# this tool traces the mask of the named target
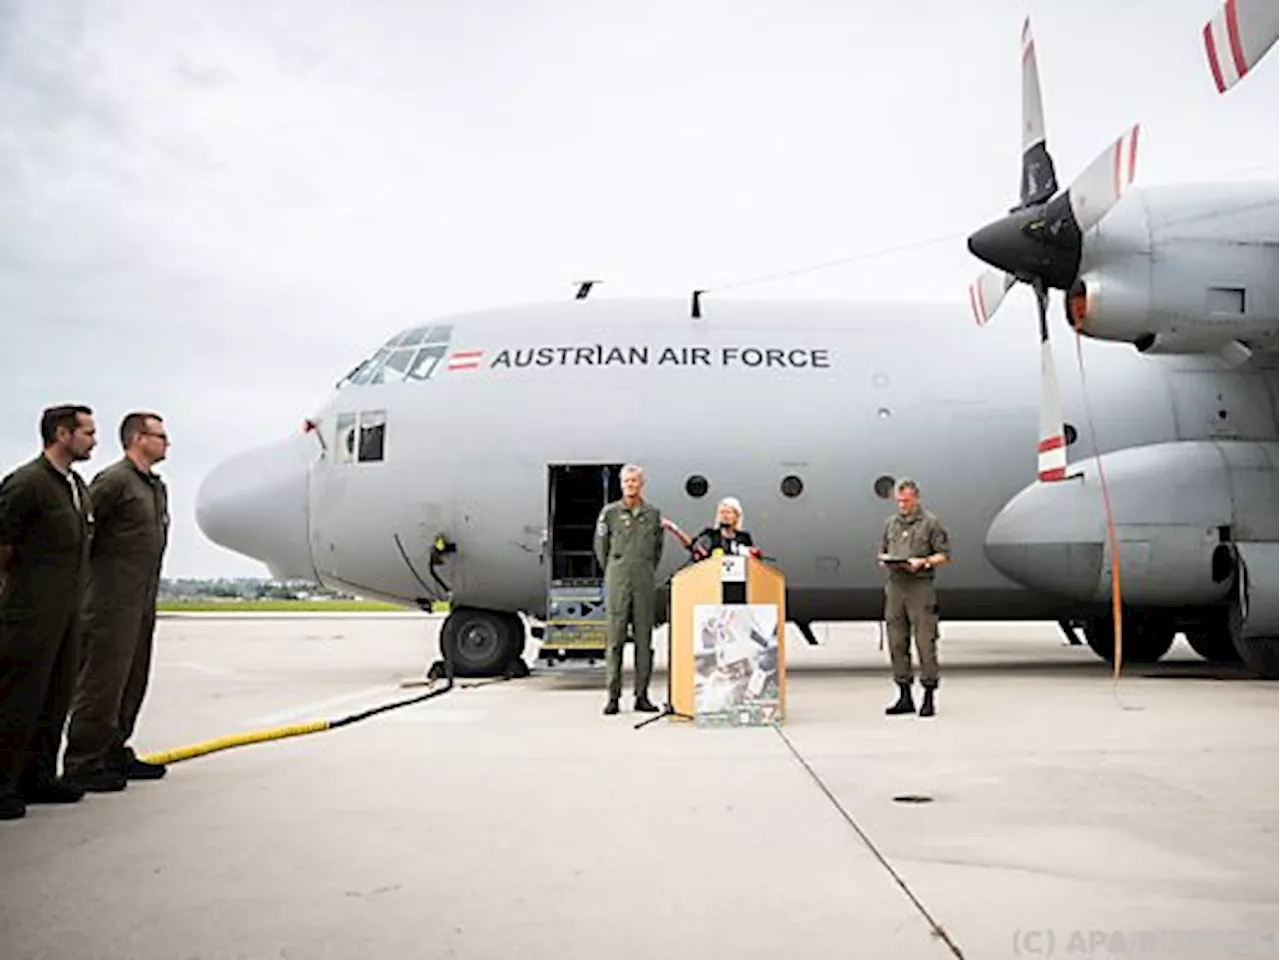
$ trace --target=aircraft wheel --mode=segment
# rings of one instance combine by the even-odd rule
[[[1158,661],[1170,650],[1177,632],[1172,623],[1154,614],[1138,614],[1127,611],[1123,613],[1122,658],[1124,664],[1150,664]],[[1098,656],[1110,664],[1115,662],[1115,640],[1113,620],[1110,616],[1091,616],[1085,620],[1084,630],[1087,644]]]
[[[1230,639],[1240,659],[1248,670],[1257,677],[1275,681],[1280,675],[1280,637],[1247,637],[1243,635],[1241,608],[1238,601],[1234,601],[1227,606],[1226,626],[1225,633]]]
[[[501,675],[511,660],[522,653],[524,642],[523,624],[513,615],[499,612],[460,608],[450,613],[442,627],[440,637],[440,646],[442,657],[453,665],[455,675],[461,677],[491,677]]]
[[[1263,679],[1274,680],[1280,678],[1280,637],[1236,637],[1235,644],[1238,652],[1246,667],[1256,676]]]
[[[1184,632],[1188,643],[1196,653],[1208,662],[1223,664],[1236,664],[1242,662],[1230,628],[1230,614],[1226,608],[1215,608],[1212,612],[1212,616],[1199,623],[1184,625]]]

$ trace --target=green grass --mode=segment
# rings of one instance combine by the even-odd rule
[[[405,611],[410,608],[376,601],[356,600],[304,600],[270,599],[247,600],[206,598],[192,601],[168,600],[157,602],[158,612],[314,612],[321,611],[344,612],[378,612]]]

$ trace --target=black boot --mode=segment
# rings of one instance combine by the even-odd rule
[[[929,687],[924,689],[924,697],[922,705],[919,712],[919,716],[924,717],[931,717],[935,715],[935,709],[934,700],[935,688]]]
[[[69,782],[87,792],[103,793],[108,792],[117,792],[126,788],[128,781],[124,773],[114,767],[105,767],[84,772],[76,772],[67,778]]]
[[[42,804],[66,804],[80,801],[85,793],[84,789],[68,781],[56,779],[27,783],[19,783],[17,794],[27,805]]]
[[[605,715],[614,715],[619,713],[619,702],[618,698],[610,697],[607,702],[602,712]]]
[[[145,762],[135,757],[126,764],[123,770],[123,776],[129,780],[155,780],[163,778],[168,770],[164,765]]]
[[[0,792],[0,820],[11,820],[23,818],[26,813],[26,803],[21,797],[15,794],[6,792]]]
[[[915,709],[911,692],[911,686],[910,682],[898,682],[899,692],[899,700],[884,711],[888,715],[896,715],[910,713],[914,713]]]

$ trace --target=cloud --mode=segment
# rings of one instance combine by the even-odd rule
[[[7,374],[0,386],[0,470],[33,452],[35,421],[45,403],[83,398],[106,417],[106,458],[117,418],[135,405],[165,410],[176,440],[169,472],[177,521],[168,572],[193,575],[262,569],[208,545],[193,525],[194,488],[219,457],[295,427],[338,379],[392,331],[455,311],[570,295],[578,278],[604,278],[596,296],[670,295],[784,273],[772,282],[726,288],[724,296],[960,297],[978,266],[963,247],[964,234],[1005,211],[1017,192],[1019,138],[1018,38],[1023,8],[989,0],[975,4],[655,3],[615,9],[579,1],[549,4],[321,0],[47,3],[0,5],[0,310]],[[1214,91],[1198,44],[1211,1],[1033,5],[1049,138],[1061,177],[1068,180],[1133,121],[1143,121],[1140,183],[1277,170],[1276,54],[1226,98]],[[942,236],[955,240],[807,272],[798,268]]]

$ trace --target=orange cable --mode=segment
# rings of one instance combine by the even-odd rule
[[[1122,658],[1122,626],[1118,547],[1113,515],[1095,427],[1088,398],[1082,352],[1082,337],[1079,323],[1074,323],[1078,362],[1081,376],[1082,396],[1095,454],[1104,506],[1109,544],[1111,551],[1111,582],[1114,646],[1114,659],[1113,680],[1119,682]]]

